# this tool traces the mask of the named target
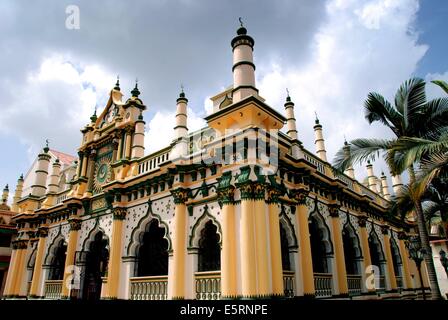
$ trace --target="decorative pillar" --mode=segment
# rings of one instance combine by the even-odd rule
[[[121,254],[122,244],[123,222],[126,215],[126,208],[117,207],[113,209],[113,220],[111,241],[112,243],[110,250],[110,257],[109,261],[107,283],[105,296],[111,299],[118,299],[118,291],[120,279]]]
[[[300,256],[302,263],[302,268],[303,288],[304,296],[315,297],[314,276],[311,248],[309,227],[308,220],[308,209],[306,205],[306,201],[309,191],[304,189],[297,189],[292,192],[293,198],[297,201],[296,220],[298,227],[296,231],[298,234],[296,235],[299,240],[299,246]]]
[[[125,151],[125,158],[129,160],[131,157],[131,148],[132,142],[133,128],[131,127],[127,127],[126,130],[126,134]]]
[[[26,255],[28,244],[28,240],[17,240],[15,244],[17,249],[17,263],[16,261],[14,276],[12,286],[12,295],[17,297],[20,296],[22,284],[24,283],[24,277],[26,269]]]
[[[371,266],[372,265],[369,245],[368,240],[368,235],[366,227],[367,217],[365,216],[360,216],[358,217],[358,221],[360,228],[360,240],[363,254],[365,270],[362,270],[362,282],[364,283],[363,287],[366,286],[366,279],[372,275],[372,272],[367,272],[367,268]],[[373,293],[375,292],[375,288],[376,287],[372,286],[370,287],[368,286],[364,289],[369,293]]]
[[[404,280],[403,284],[405,289],[413,289],[412,278],[411,278],[408,254],[407,249],[406,251],[405,241],[407,238],[406,234],[404,232],[400,232],[398,235],[398,240],[399,238],[398,244],[400,252],[402,263],[404,275]]]
[[[389,227],[387,226],[382,226],[382,233],[383,235],[386,258],[386,262],[388,271],[388,275],[390,287],[392,291],[396,291],[397,290],[397,286],[396,277],[394,269],[393,262],[391,247],[390,242]]]
[[[94,180],[95,166],[96,150],[92,150],[89,155],[88,174],[88,178],[87,195],[92,195],[93,193],[93,184]]]
[[[82,166],[81,173],[81,177],[82,177],[86,178],[87,174],[87,168],[89,152],[90,151],[86,150],[83,153]]]
[[[252,184],[253,188],[254,209],[255,231],[255,246],[257,270],[257,297],[265,298],[271,295],[272,291],[270,283],[270,276],[269,271],[270,259],[269,242],[267,220],[267,213],[265,199],[265,188],[263,182],[257,182]]]
[[[123,157],[123,145],[124,135],[122,131],[121,130],[117,132],[118,145],[117,150],[117,155],[114,161],[120,161]]]
[[[30,292],[30,297],[39,297],[40,295],[38,291],[41,281],[43,281],[42,274],[42,269],[44,254],[46,239],[48,235],[48,227],[40,227],[38,230],[39,241],[38,241],[36,257],[33,274],[31,287]]]
[[[257,260],[255,251],[256,247],[254,227],[255,223],[254,210],[254,202],[252,192],[252,184],[247,182],[238,186],[241,194],[241,208],[240,231],[240,244],[241,278],[242,282],[241,285],[243,298],[255,298],[257,294],[257,273],[255,273]]]
[[[271,270],[272,292],[273,296],[284,296],[283,272],[281,247],[280,230],[279,217],[280,213],[279,206],[279,199],[280,191],[273,187],[270,187],[268,190],[267,201],[269,213],[269,234],[271,265]]]
[[[230,185],[230,186],[218,190],[218,198],[222,205],[222,225],[221,223],[222,233],[221,266],[221,294],[222,298],[236,298],[238,294],[237,287],[237,259],[236,255],[237,251],[236,242],[236,236],[235,232],[236,226],[235,222],[234,187]]]
[[[332,222],[333,240],[335,253],[335,257],[338,285],[339,292],[337,293],[341,296],[348,296],[348,288],[346,268],[345,261],[344,248],[343,244],[342,233],[340,224],[339,211],[340,206],[335,204],[329,206],[329,210]]]
[[[14,212],[18,212],[19,210],[18,203],[22,196],[23,184],[24,183],[23,174],[18,178],[17,185],[15,191],[15,193],[13,199],[12,211]]]
[[[68,281],[69,276],[73,276],[75,271],[73,267],[75,264],[75,255],[77,243],[78,236],[78,232],[81,228],[81,219],[75,218],[69,218],[70,229],[68,239],[68,244],[66,254],[65,264],[64,271],[63,284],[61,294],[61,298],[66,298],[70,297],[70,291],[72,288],[72,283],[69,284]]]
[[[77,168],[77,172],[76,174],[78,178],[82,176],[82,172],[83,160],[84,152],[82,151],[78,151],[78,159],[79,157]]]
[[[18,260],[18,254],[17,246],[15,242],[13,242],[12,247],[12,251],[11,255],[10,266],[8,270],[6,282],[4,289],[3,296],[8,297],[13,295],[13,290],[14,290],[13,286],[15,281],[16,274],[18,269],[16,268]]]
[[[171,286],[171,299],[185,299],[186,293],[186,268],[185,263],[187,252],[187,218],[186,201],[188,200],[189,190],[184,188],[180,188],[171,191],[174,199],[175,207],[175,211],[174,224],[175,228],[173,236],[173,270],[170,271],[168,285]]]
[[[132,159],[136,159],[140,158],[144,156],[144,152],[145,146],[144,148],[145,130],[145,122],[143,118],[142,112],[140,112],[138,119],[135,123],[135,130],[133,138],[132,153]]]

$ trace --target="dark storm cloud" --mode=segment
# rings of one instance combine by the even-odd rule
[[[70,54],[77,62],[99,64],[120,75],[124,88],[129,89],[133,84],[134,78],[138,76],[144,102],[156,108],[172,107],[181,83],[185,84],[189,97],[195,107],[201,107],[205,96],[217,93],[220,87],[230,85],[232,80],[230,42],[238,25],[238,17],[242,17],[250,33],[256,40],[255,53],[256,64],[261,66],[275,56],[291,64],[299,64],[307,58],[310,40],[324,17],[324,1],[128,1],[15,1],[0,4],[1,33],[0,70],[2,75],[0,95],[14,99],[10,88],[23,82],[28,72],[38,68],[43,58],[54,53]],[[66,6],[76,4],[80,10],[80,30],[65,29]],[[65,102],[61,98],[62,108]]]

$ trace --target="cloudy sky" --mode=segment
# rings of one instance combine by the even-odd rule
[[[255,39],[255,57],[257,84],[261,94],[271,106],[282,112],[287,87],[295,103],[299,135],[305,146],[314,152],[313,137],[314,111],[323,125],[329,159],[333,157],[345,138],[384,136],[390,134],[379,125],[369,126],[363,117],[363,103],[369,91],[378,91],[391,100],[400,83],[413,75],[427,79],[438,78],[448,80],[448,60],[446,56],[446,18],[448,14],[448,3],[444,0],[352,0],[212,1],[208,0],[98,1],[4,1],[0,1],[0,141],[3,150],[0,165],[0,186],[8,183],[14,186],[20,173],[25,173],[48,137],[52,148],[75,155],[81,139],[80,128],[87,124],[96,104],[101,112],[118,73],[126,99],[137,77],[142,99],[149,108],[144,115],[147,125],[146,152],[154,151],[170,142],[174,123],[175,102],[182,82],[189,100],[189,129],[198,129],[205,124],[202,119],[210,109],[209,98],[232,83],[230,42],[238,26],[238,17],[242,17],[249,32]],[[77,5],[80,15],[80,29],[66,29],[67,9],[68,5]],[[442,95],[439,89],[429,86],[429,95]],[[362,167],[356,174],[361,178],[365,171]],[[378,164],[378,173],[385,166]]]

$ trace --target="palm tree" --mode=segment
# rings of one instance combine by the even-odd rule
[[[349,156],[341,148],[337,153],[333,162],[336,170],[343,171],[356,162],[373,161],[382,153],[386,159],[392,174],[396,175],[407,169],[410,177],[410,185],[414,184],[416,180],[413,162],[404,167],[397,168],[393,164],[403,158],[405,154],[394,149],[394,147],[407,137],[420,138],[427,138],[428,134],[437,132],[448,125],[448,98],[439,98],[427,101],[425,91],[425,81],[418,78],[413,78],[404,82],[396,92],[394,106],[381,95],[375,92],[369,93],[364,105],[366,113],[365,117],[370,124],[377,121],[389,128],[394,134],[396,138],[388,139],[357,139],[350,141],[351,147]],[[431,253],[428,234],[419,196],[415,191],[411,189],[412,200],[417,218],[418,230],[422,247],[426,251],[425,260],[432,291],[433,299],[440,299],[441,297]]]

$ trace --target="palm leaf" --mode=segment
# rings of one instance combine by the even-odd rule
[[[431,82],[437,85],[448,94],[448,83],[442,80],[435,80],[431,81]]]
[[[410,133],[415,129],[409,124],[412,124],[414,119],[415,119],[422,114],[422,107],[426,102],[425,85],[425,81],[420,78],[411,78],[403,83],[400,87],[396,94],[395,99],[395,104],[398,111],[402,114],[403,118],[403,136]]]
[[[398,136],[400,135],[400,131],[402,123],[402,117],[391,105],[383,96],[377,93],[373,92],[368,94],[368,97],[364,104],[365,112],[365,118],[370,124],[376,121],[379,121],[388,127]]]

